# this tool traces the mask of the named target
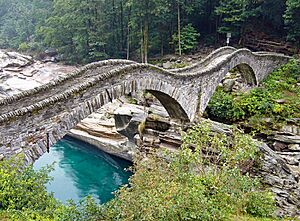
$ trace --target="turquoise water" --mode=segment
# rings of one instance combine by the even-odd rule
[[[99,203],[105,203],[115,196],[111,193],[118,189],[121,185],[128,183],[128,179],[131,175],[131,173],[123,169],[130,167],[131,163],[103,152],[90,145],[72,138],[66,137],[51,148],[50,153],[45,153],[39,160],[34,163],[34,168],[37,169],[55,162],[54,171],[49,174],[55,179],[47,185],[48,192],[53,192],[55,197],[63,202],[72,199],[77,202],[85,197],[89,195],[93,196]]]

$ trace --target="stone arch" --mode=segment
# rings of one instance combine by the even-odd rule
[[[78,123],[101,107],[126,94],[138,91],[148,91],[156,97],[162,104],[172,118],[184,121],[189,121],[189,116],[186,112],[190,109],[185,110],[182,101],[185,100],[179,85],[157,78],[153,81],[148,75],[134,79],[125,79],[120,82],[113,81],[111,82],[105,82],[104,88],[100,84],[96,84],[78,94],[73,94],[68,97],[61,96],[61,100],[55,101],[51,98],[45,105],[42,100],[41,103],[37,103],[33,108],[40,108],[35,110],[29,111],[22,115],[18,116],[17,120],[5,121],[2,128],[11,128],[12,130],[8,131],[9,137],[4,133],[0,135],[1,146],[4,145],[6,149],[15,149],[21,147],[24,151],[26,162],[32,162],[48,150],[47,149],[65,136],[69,130],[75,127]],[[25,141],[18,139],[20,136],[24,138]]]
[[[234,69],[237,68],[241,74],[242,78],[244,79],[245,83],[251,87],[254,87],[258,85],[257,72],[256,74],[255,65],[252,61],[247,60],[247,58],[243,57],[239,58],[233,57],[235,58],[230,59],[228,63],[216,70],[213,70],[213,73],[204,77],[202,81],[202,87],[201,91],[205,91],[205,93],[201,95],[200,106],[199,110],[202,115],[206,109],[208,104],[216,90],[218,86],[229,72]]]
[[[256,75],[253,69],[249,64],[245,63],[241,63],[232,68],[231,70],[235,68],[238,69],[242,76],[242,77],[248,85],[253,86],[259,85],[258,84],[257,80]]]
[[[173,98],[167,94],[164,93],[159,91],[153,90],[145,90],[147,91],[156,97],[164,107],[168,113],[170,117],[170,118],[185,121],[189,121],[189,118],[187,114],[180,104]]]
[[[192,86],[190,83],[185,81],[181,79],[177,79],[176,81],[171,80],[163,72],[161,76],[161,74],[154,71],[150,73],[148,72],[144,72],[142,77],[134,80],[133,82],[135,86],[134,89],[136,91],[147,91],[157,98],[164,107],[169,114],[170,118],[181,121],[188,122],[195,120],[195,114],[198,107],[198,99],[194,99],[197,98],[199,93],[199,89],[196,85]]]

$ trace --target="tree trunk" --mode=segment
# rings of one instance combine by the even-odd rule
[[[161,57],[163,57],[164,53],[164,40],[163,42],[164,38],[163,40],[163,35],[164,34],[160,33],[161,44],[161,48],[160,53],[161,51]]]
[[[141,43],[140,50],[141,58],[141,62],[144,63],[144,34],[142,20],[140,26],[141,37],[141,41],[140,45]]]
[[[182,55],[181,46],[181,23],[180,8],[180,2],[178,1],[177,9],[178,11],[178,22],[177,20],[178,24],[178,47],[180,57]]]
[[[240,34],[240,38],[238,43],[239,45],[243,45],[244,40],[245,26],[245,22],[243,22],[241,26]]]
[[[123,5],[123,1],[121,0],[120,3],[120,20],[121,36],[121,48],[122,52],[125,47],[125,44],[126,40],[124,34],[124,14]]]
[[[149,33],[149,28],[148,15],[146,15],[146,17],[144,21],[144,63],[148,63],[148,49]]]
[[[219,15],[216,20],[216,25],[215,23],[216,27],[215,26],[216,30],[216,34],[215,43],[217,45],[218,44],[220,40],[219,37],[220,37],[218,31],[219,23],[221,22],[219,22],[221,17]]]
[[[130,57],[130,39],[131,41],[130,34],[130,30],[131,14],[131,8],[130,6],[128,13],[128,17],[127,32],[127,55],[126,57],[128,61]]]

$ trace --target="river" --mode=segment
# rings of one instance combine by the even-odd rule
[[[117,190],[122,185],[128,183],[128,179],[132,174],[124,169],[131,167],[131,163],[122,159],[110,155],[88,144],[72,138],[66,137],[60,141],[51,148],[50,153],[46,153],[38,160],[34,164],[34,169],[39,169],[47,165],[54,163],[54,170],[49,174],[54,179],[47,186],[48,191],[54,193],[54,197],[65,203],[67,200],[71,199],[77,202],[85,197],[89,195],[93,196],[99,203],[105,203],[114,197],[113,192]]]

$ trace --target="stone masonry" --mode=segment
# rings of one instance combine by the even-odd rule
[[[147,91],[153,94],[162,104],[172,118],[181,121],[193,121],[203,113],[216,88],[229,71],[234,68],[239,68],[241,73],[247,84],[255,86],[276,68],[288,62],[290,57],[279,54],[260,52],[254,53],[246,49],[237,49],[230,47],[224,47],[215,51],[199,63],[186,68],[170,71],[148,64],[141,64],[125,60],[108,60],[90,64],[75,72],[34,89],[0,100],[0,157],[9,156],[23,152],[27,163],[32,162],[40,156],[79,122],[104,105],[124,95],[139,91]]]

